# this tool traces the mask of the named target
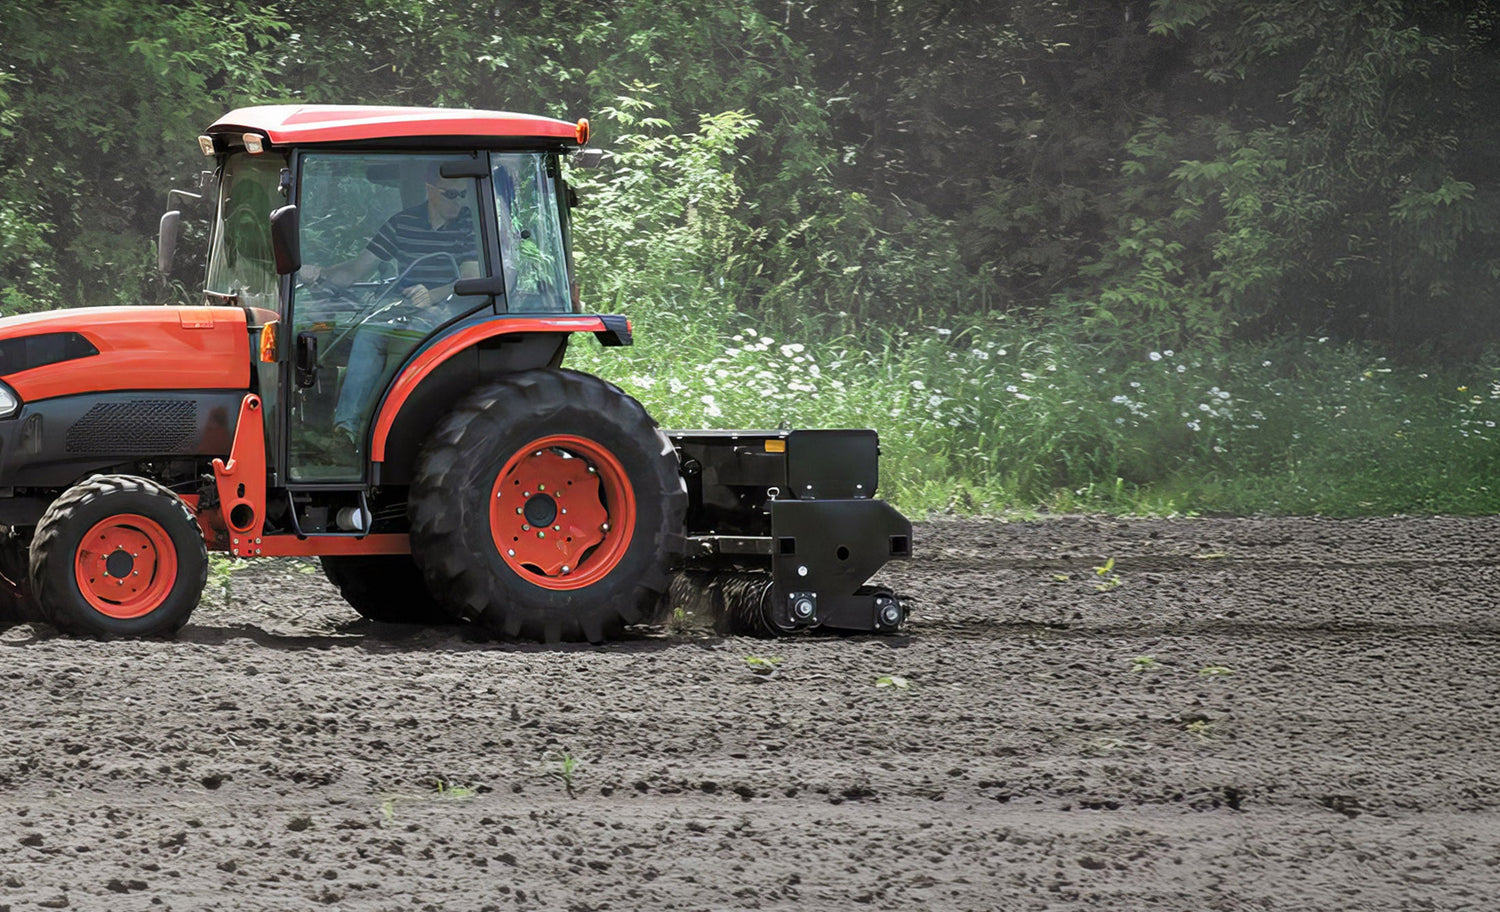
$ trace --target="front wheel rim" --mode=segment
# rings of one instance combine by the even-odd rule
[[[537,439],[516,451],[499,472],[490,492],[490,531],[501,558],[521,577],[540,587],[557,591],[584,588],[608,576],[617,568],[627,552],[635,525],[636,505],[634,490],[622,464],[610,450],[588,438],[572,435],[551,435]]]
[[[95,610],[107,617],[124,620],[142,617],[158,609],[176,585],[178,563],[174,545],[165,528],[156,520],[137,514],[119,514],[99,521],[84,534],[76,551],[74,567],[77,585],[85,601]]]

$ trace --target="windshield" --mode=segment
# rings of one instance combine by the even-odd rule
[[[508,310],[514,313],[565,312],[572,309],[554,174],[548,172],[555,168],[555,159],[547,153],[531,152],[492,155],[493,179],[499,223],[502,258],[506,279]]]
[[[278,206],[281,172],[288,165],[282,156],[237,154],[229,157],[222,175],[206,287],[209,292],[238,295],[239,304],[277,310],[278,276],[274,268],[269,221],[270,212]]]

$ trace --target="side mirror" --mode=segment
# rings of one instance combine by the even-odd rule
[[[173,209],[164,213],[160,220],[158,242],[158,269],[161,274],[166,275],[170,273],[176,243],[178,236],[181,211]]]
[[[158,269],[164,275],[169,274],[178,236],[181,214],[181,209],[171,208],[160,219],[158,243]],[[200,201],[203,194],[171,189],[168,193],[168,206],[172,207],[177,200]],[[206,180],[200,174],[200,185]],[[203,172],[211,176],[212,172]]]
[[[584,147],[572,153],[569,163],[574,167],[581,168],[595,168],[600,166],[606,152],[601,148],[595,147]]]
[[[272,248],[276,271],[280,275],[287,275],[298,271],[302,264],[300,249],[299,214],[297,205],[287,205],[274,210],[270,213],[270,221]]]

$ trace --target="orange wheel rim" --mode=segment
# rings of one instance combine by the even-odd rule
[[[635,494],[622,464],[608,449],[588,439],[572,435],[553,435],[540,438],[518,450],[499,472],[490,492],[490,529],[499,554],[516,573],[536,585],[552,590],[571,590],[586,587],[608,576],[624,558],[633,534],[636,512]]]
[[[115,619],[129,619],[141,617],[160,607],[175,586],[178,564],[174,546],[165,529],[155,520],[138,514],[119,514],[100,521],[85,533],[76,551],[75,576],[80,592],[89,605],[102,614]]]

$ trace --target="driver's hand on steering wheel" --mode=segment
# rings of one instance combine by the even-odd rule
[[[431,292],[426,286],[418,284],[401,289],[403,296],[411,303],[419,307],[425,307],[431,304],[432,299]]]

